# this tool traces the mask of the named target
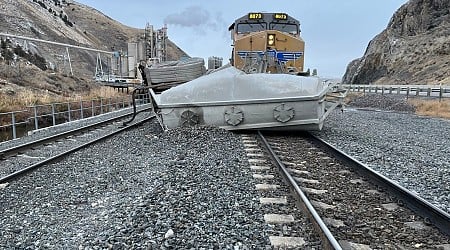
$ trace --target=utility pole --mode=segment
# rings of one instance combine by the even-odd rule
[[[73,71],[72,67],[71,60],[68,47],[66,47],[66,51],[69,65],[70,71],[71,76],[73,76]]]

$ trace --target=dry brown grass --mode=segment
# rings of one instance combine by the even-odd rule
[[[84,93],[79,93],[66,97],[64,97],[50,93],[42,92],[38,92],[27,89],[19,91],[13,94],[9,94],[0,92],[0,112],[6,112],[22,110],[29,106],[59,102],[79,101],[80,99],[87,100],[104,98],[117,97],[127,95],[124,93],[120,93],[110,87],[106,87],[102,86],[102,87],[92,89]]]
[[[344,100],[344,101],[346,104],[352,101],[353,100],[358,98],[364,96],[364,94],[360,92],[348,92]]]
[[[408,103],[416,108],[416,114],[425,116],[443,118],[450,119],[450,98],[445,98],[440,101],[435,99],[415,98],[408,99]],[[349,92],[345,99],[345,103],[349,103],[351,101],[365,95],[363,93],[355,92]]]
[[[416,113],[420,115],[426,116],[437,117],[443,118],[450,119],[450,100],[448,99],[442,99],[442,101],[437,100],[415,99],[410,99],[408,102],[416,107]]]
[[[114,88],[102,86],[102,87],[91,89],[90,91],[80,94],[76,94],[72,95],[69,99],[71,101],[75,100],[79,100],[81,97],[83,100],[96,99],[103,98],[118,97],[128,95],[125,93],[117,92]]]
[[[37,104],[50,103],[56,101],[55,97],[49,94],[45,94],[35,93],[30,90],[25,90],[12,94],[0,93],[0,112],[7,112],[21,110],[25,109],[25,107],[30,106]]]

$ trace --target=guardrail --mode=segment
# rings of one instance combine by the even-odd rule
[[[441,86],[419,85],[344,85],[342,86],[354,92],[372,93],[391,94],[401,94],[406,95],[406,98],[409,98],[410,96],[423,97],[438,97],[440,101],[443,98],[450,98],[450,86]]]
[[[23,110],[0,113],[0,142],[17,138],[25,134],[29,131],[73,121],[108,113],[112,111],[130,107],[132,106],[132,100],[131,96],[124,96],[126,97],[102,98],[87,100],[83,100],[71,102],[53,103],[49,104],[29,106]],[[147,98],[139,98],[142,102],[146,102]]]

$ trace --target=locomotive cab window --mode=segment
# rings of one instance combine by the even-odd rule
[[[241,34],[253,32],[257,32],[267,30],[267,23],[263,22],[249,22],[245,23],[239,23],[237,26],[237,30],[235,31],[239,34]]]
[[[270,23],[270,28],[271,30],[275,30],[291,34],[292,35],[297,35],[299,34],[299,30],[298,25],[294,24],[281,23],[277,22],[274,22]]]

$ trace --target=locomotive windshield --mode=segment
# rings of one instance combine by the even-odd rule
[[[270,24],[270,30],[277,30],[279,31],[288,33],[293,35],[297,35],[299,31],[298,25],[292,24],[290,24],[273,22],[271,23]]]
[[[241,23],[237,25],[237,33],[242,34],[242,33],[246,33],[262,31],[267,30],[267,23],[263,22],[259,22],[257,23]]]
[[[229,29],[234,29],[237,34],[242,34],[267,30],[276,30],[294,35],[299,35],[299,22],[295,19],[283,13],[251,13],[237,20]]]

